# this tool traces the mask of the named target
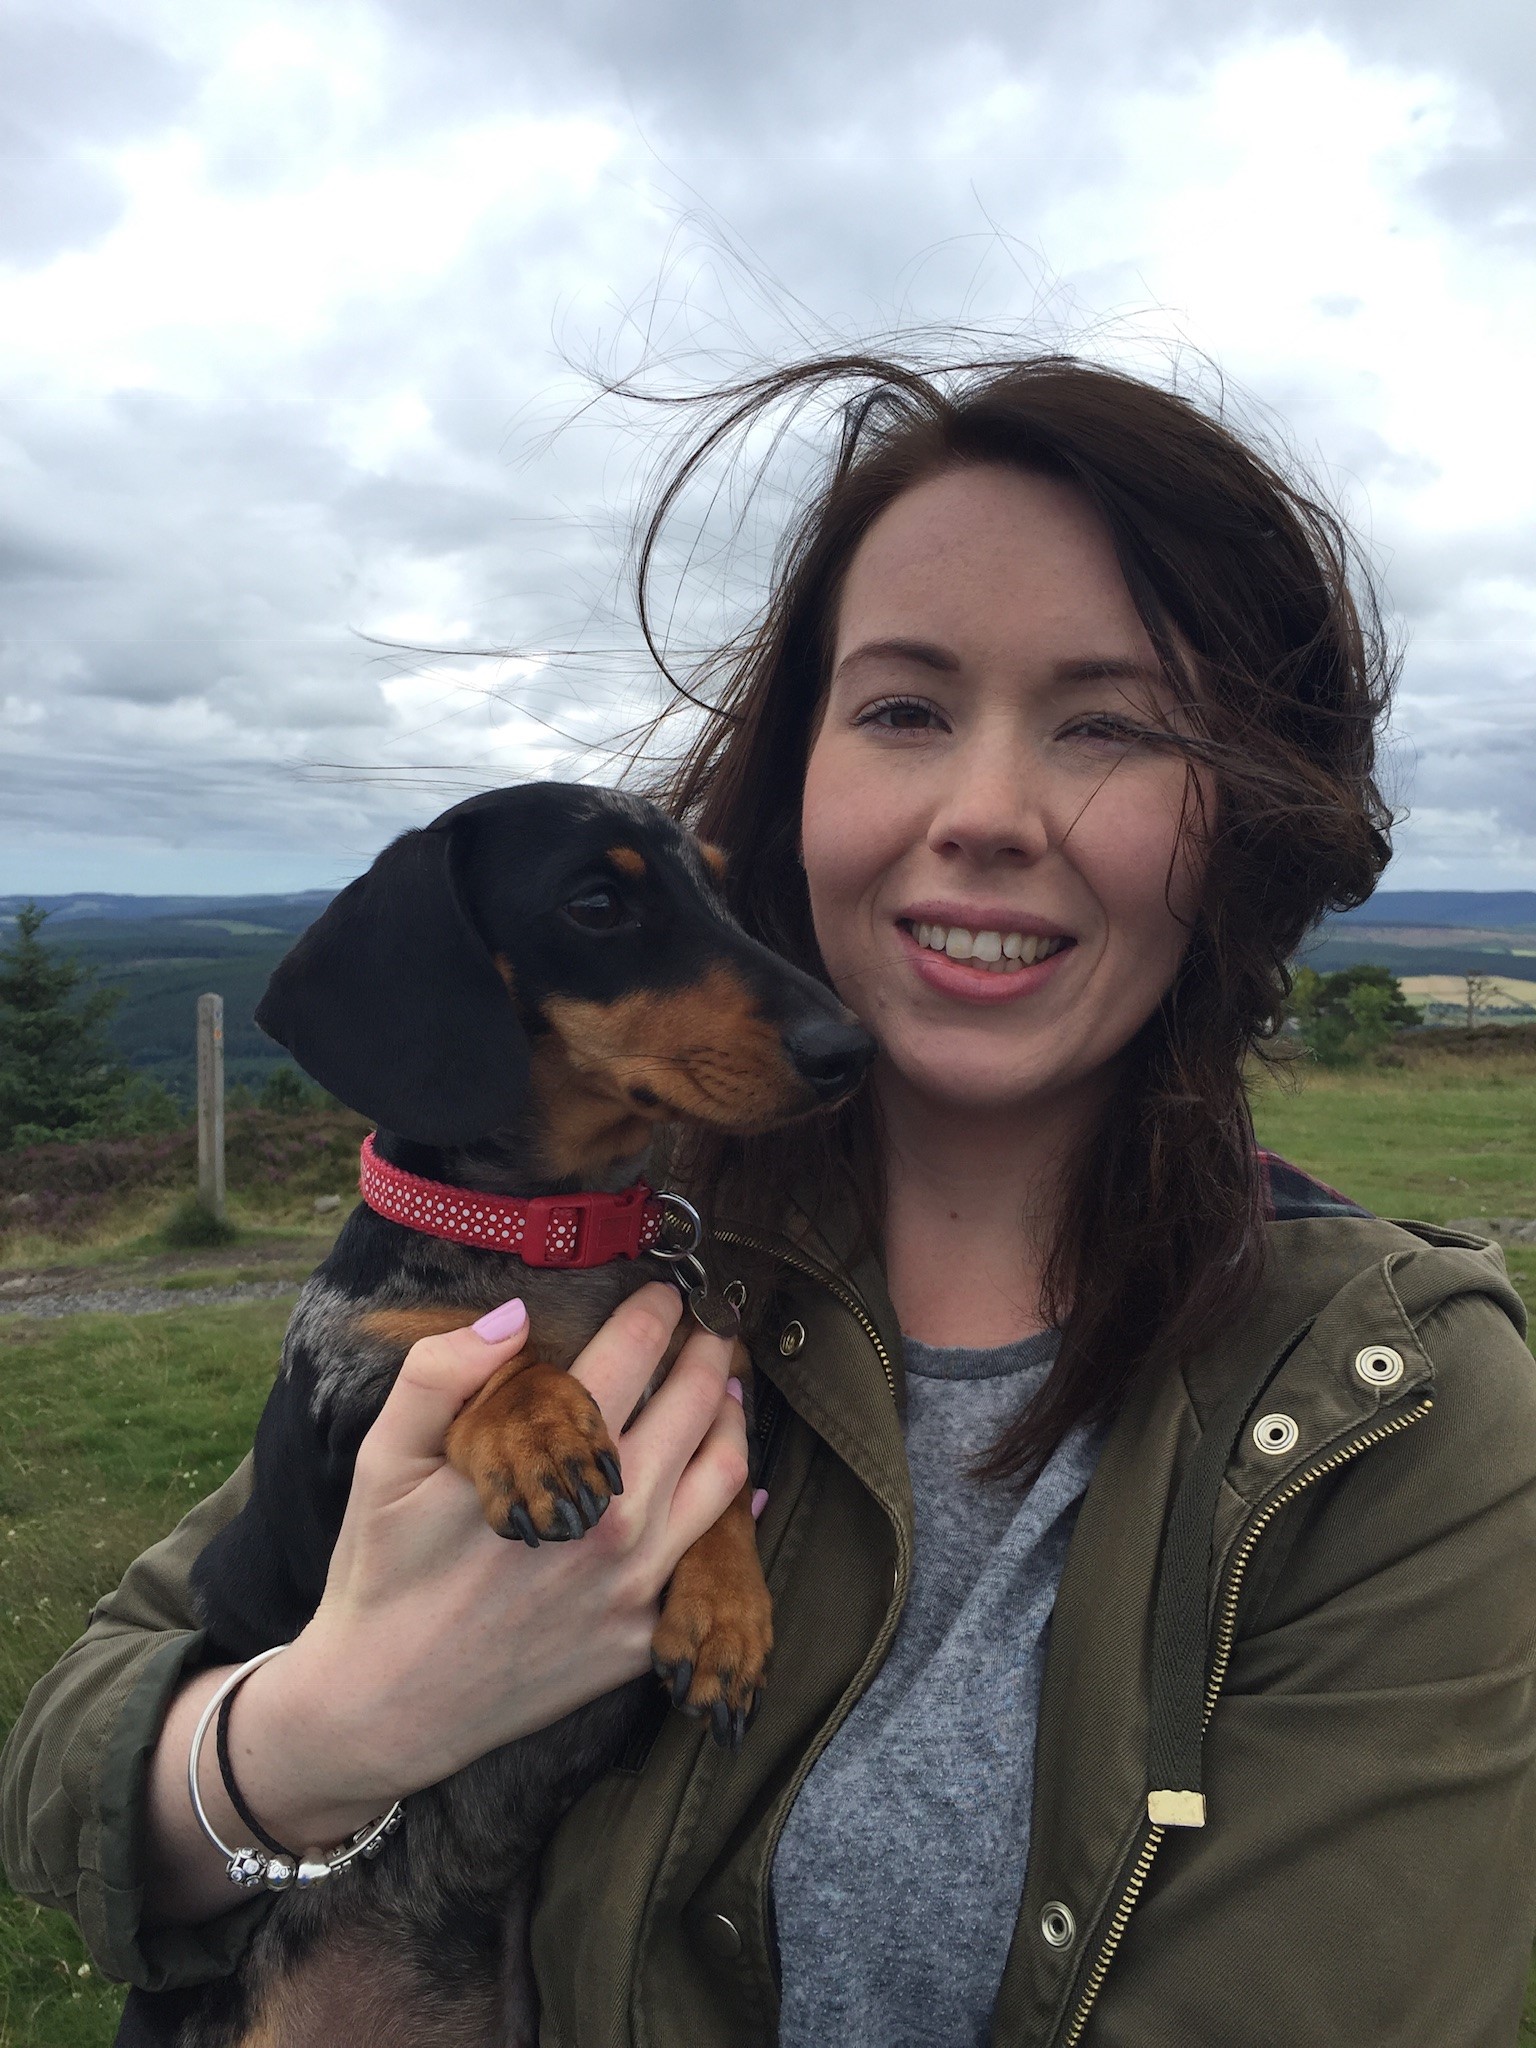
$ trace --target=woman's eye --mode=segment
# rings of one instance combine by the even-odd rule
[[[589,930],[612,930],[627,920],[624,905],[617,891],[609,887],[597,886],[580,893],[564,905],[564,914],[579,927]]]
[[[1154,737],[1146,728],[1122,716],[1107,713],[1092,715],[1075,720],[1064,729],[1063,737],[1078,737],[1111,744],[1128,745]]]
[[[923,700],[904,698],[890,698],[872,704],[860,713],[855,722],[859,727],[872,726],[886,730],[907,732],[928,730],[942,723],[937,707]]]

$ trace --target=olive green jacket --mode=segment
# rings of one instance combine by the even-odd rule
[[[1334,1216],[1272,1224],[1266,1285],[1242,1321],[1183,1372],[1140,1388],[1112,1430],[1077,1523],[1055,1611],[1041,1708],[1028,1882],[994,2018],[996,2048],[1260,2048],[1513,2048],[1536,1919],[1536,1367],[1520,1339],[1524,1317],[1495,1249],[1439,1230]],[[902,1441],[900,1342],[877,1266],[843,1269],[811,1239],[786,1245],[757,1353],[771,1396],[763,1544],[779,1640],[765,1704],[740,1755],[721,1754],[694,1724],[672,1714],[571,1811],[546,1855],[533,1934],[548,2048],[770,2048],[778,2011],[769,1878],[777,1835],[799,1784],[877,1668],[897,1626],[912,1558],[912,1506]],[[191,1559],[245,1498],[245,1468],[130,1571],[29,1702],[5,1754],[4,1851],[19,1888],[74,1915],[103,1970],[154,1988],[227,1970],[263,1906],[257,1900],[198,1930],[139,1928],[144,1767],[169,1696],[200,1651],[186,1586]]]

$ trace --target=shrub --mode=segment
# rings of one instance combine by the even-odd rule
[[[0,1237],[16,1229],[62,1239],[79,1238],[102,1224],[117,1205],[157,1193],[168,1197],[196,1186],[198,1137],[194,1125],[169,1131],[129,1137],[41,1145],[0,1153]],[[251,1110],[229,1114],[226,1123],[226,1168],[230,1194],[248,1208],[282,1210],[356,1183],[358,1145],[368,1123],[349,1112],[325,1109],[298,1118]]]
[[[160,1235],[167,1245],[174,1248],[203,1248],[230,1244],[238,1238],[238,1231],[226,1220],[220,1218],[194,1193],[182,1197],[161,1229]]]
[[[1386,967],[1361,962],[1326,977],[1303,965],[1296,973],[1290,1006],[1304,1044],[1321,1065],[1342,1066],[1385,1052],[1397,1028],[1419,1024],[1418,1014],[1404,996],[1399,982]]]
[[[265,1112],[291,1116],[304,1114],[318,1108],[327,1098],[292,1066],[279,1066],[263,1084],[258,1105]]]

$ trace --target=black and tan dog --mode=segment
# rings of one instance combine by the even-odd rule
[[[525,1196],[623,1188],[642,1166],[658,1125],[677,1119],[750,1133],[840,1099],[858,1082],[872,1050],[869,1038],[826,989],[750,940],[724,910],[712,854],[649,805],[609,792],[545,783],[478,796],[392,844],[300,940],[275,974],[257,1017],[330,1092],[378,1122],[377,1154],[398,1168],[461,1189]],[[528,1266],[509,1253],[446,1242],[359,1206],[301,1297],[256,1441],[254,1498],[199,1559],[194,1579],[215,1656],[236,1660],[293,1637],[316,1609],[348,1496],[355,1454],[412,1343],[521,1294],[532,1325],[524,1350],[458,1418],[448,1446],[499,1532],[545,1541],[577,1538],[600,1517],[621,1475],[597,1406],[565,1369],[622,1297],[669,1270],[644,1254],[575,1272]],[[280,1893],[236,1976],[187,1997],[161,2035],[185,2048],[526,2048],[538,2032],[525,1933],[539,1850],[562,1812],[622,1750],[657,1695],[648,1678],[408,1799],[404,1826],[380,1856],[304,1893]],[[739,1742],[763,1680],[772,1619],[746,1492],[680,1564],[653,1640],[656,1666],[677,1704],[706,1717],[717,1740]]]

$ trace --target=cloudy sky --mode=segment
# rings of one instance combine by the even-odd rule
[[[656,419],[586,402],[592,373],[640,371],[664,389],[898,325],[973,323],[1212,386],[1216,364],[1241,409],[1287,443],[1353,516],[1381,570],[1408,649],[1394,770],[1405,809],[1395,886],[1536,887],[1536,10],[1525,0],[1331,0],[1271,7],[1236,0],[831,0],[561,0],[0,0],[0,891],[284,889],[338,882],[454,794],[533,772],[604,773],[603,743],[653,702],[625,594],[625,528],[656,451]],[[749,595],[762,558],[747,547],[678,627]],[[518,650],[515,661],[395,654],[377,644]]]

